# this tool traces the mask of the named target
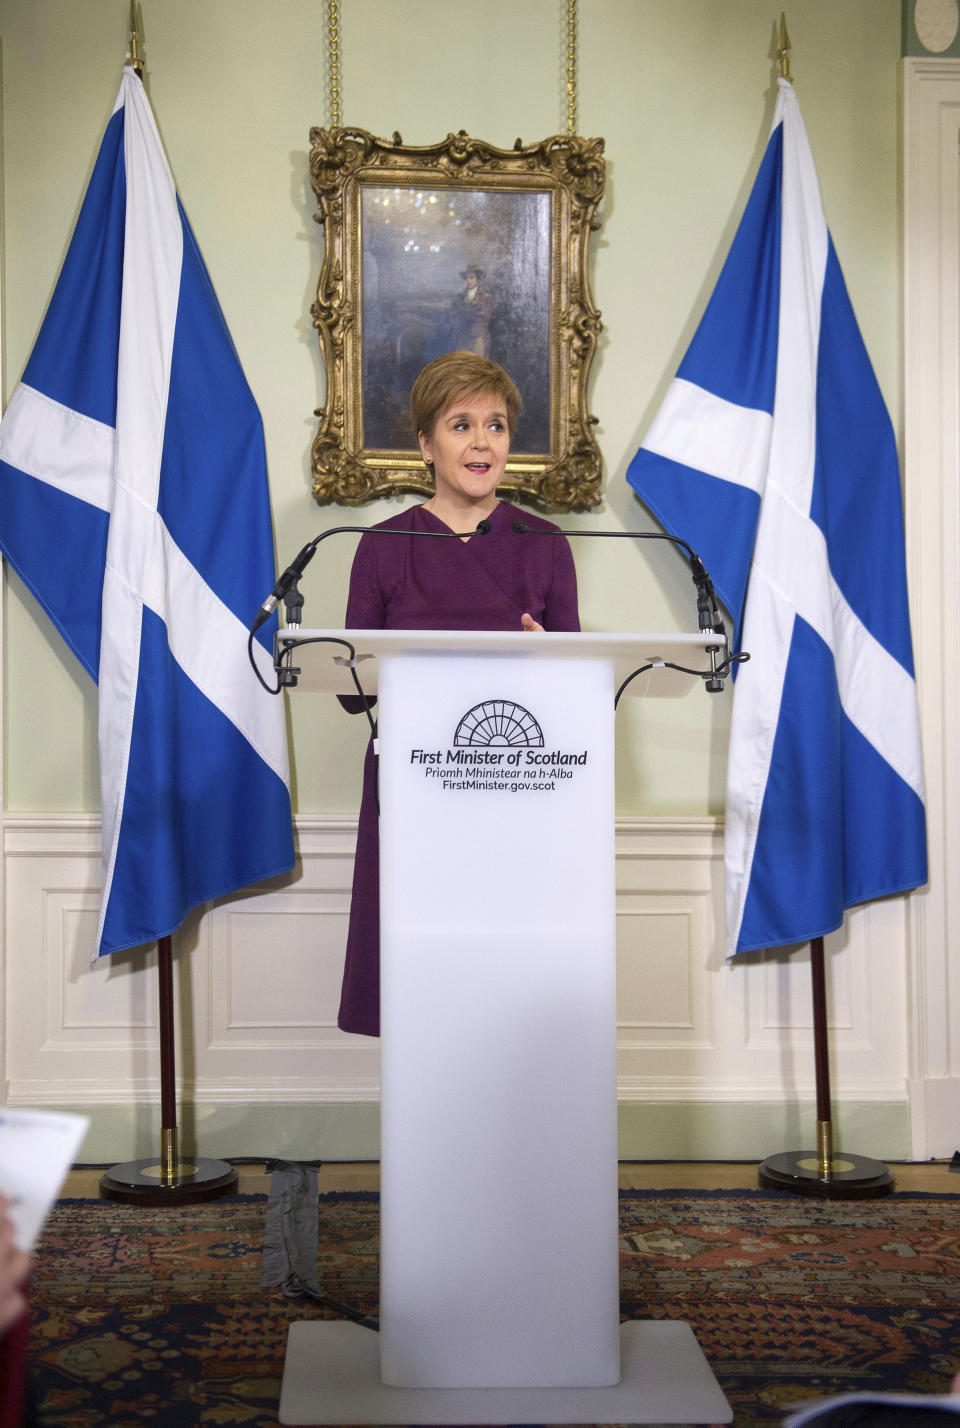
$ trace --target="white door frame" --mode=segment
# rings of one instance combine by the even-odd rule
[[[908,568],[926,770],[930,876],[929,887],[909,899],[908,938],[909,980],[909,1083],[913,1155],[918,1159],[949,1156],[960,1144],[960,712],[960,259],[960,60],[921,58],[901,61],[904,292],[904,462]]]

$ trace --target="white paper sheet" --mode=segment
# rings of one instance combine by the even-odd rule
[[[10,1214],[14,1224],[17,1247],[31,1253],[40,1231],[72,1165],[89,1126],[89,1118],[83,1115],[8,1108],[0,1108],[0,1191],[11,1203]]]

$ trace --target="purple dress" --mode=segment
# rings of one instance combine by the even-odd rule
[[[463,541],[363,536],[352,567],[345,625],[347,629],[521,630],[521,616],[527,612],[548,631],[578,631],[579,625],[574,564],[567,540],[515,534],[511,523],[518,518],[534,529],[558,529],[548,522],[501,501],[490,517],[490,533]],[[368,746],[365,762],[343,983],[338,1023],[344,1031],[379,1035],[379,832],[374,790],[372,746]],[[379,527],[447,533],[444,523],[421,506],[383,521]],[[362,707],[358,697],[340,700],[353,713]]]

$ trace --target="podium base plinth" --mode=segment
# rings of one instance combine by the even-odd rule
[[[290,1326],[278,1419],[283,1425],[421,1425],[566,1423],[585,1424],[718,1424],[732,1422],[731,1410],[688,1324],[672,1321],[634,1321],[621,1325],[621,1383],[605,1388],[395,1388],[380,1381],[379,1340],[377,1333],[351,1323],[301,1320]]]
[[[854,1154],[834,1154],[828,1161],[829,1171],[824,1175],[816,1150],[778,1153],[765,1159],[758,1168],[758,1181],[762,1188],[785,1190],[793,1193],[838,1199],[875,1198],[891,1192],[894,1187],[894,1174],[881,1162]]]
[[[178,1166],[176,1176],[172,1183],[164,1183],[162,1167],[156,1157],[116,1165],[103,1175],[99,1183],[101,1197],[123,1203],[138,1203],[153,1207],[172,1204],[195,1204],[237,1192],[238,1174],[229,1163],[220,1160],[197,1157],[182,1161]]]

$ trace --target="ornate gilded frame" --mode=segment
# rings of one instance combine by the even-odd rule
[[[579,510],[599,504],[603,463],[587,406],[587,379],[602,325],[591,297],[587,268],[588,240],[605,184],[604,140],[560,135],[506,151],[459,133],[429,147],[408,147],[397,133],[388,142],[357,128],[311,129],[310,176],[324,230],[324,256],[312,315],[325,361],[327,394],[312,452],[313,494],[318,502],[356,505],[402,490],[430,495],[433,485],[410,433],[400,440],[397,415],[383,445],[364,446],[365,432],[375,431],[385,389],[380,379],[396,348],[398,373],[387,373],[400,391],[399,368],[465,343],[441,328],[441,298],[424,290],[422,302],[410,302],[393,336],[384,317],[393,296],[380,272],[373,245],[400,241],[375,226],[390,221],[371,208],[394,195],[426,236],[437,236],[438,265],[448,277],[458,263],[477,263],[466,250],[505,252],[511,233],[488,228],[486,238],[479,215],[488,210],[530,228],[531,213],[539,226],[532,239],[546,258],[533,265],[540,284],[526,295],[546,343],[533,338],[521,348],[523,325],[510,323],[510,304],[502,300],[501,331],[522,365],[544,344],[540,376],[550,375],[548,395],[538,390],[539,409],[545,413],[532,442],[547,449],[511,451],[501,492],[550,507]],[[444,228],[446,206],[452,226],[455,212],[467,213],[473,241]],[[531,265],[500,262],[506,293]],[[502,361],[488,330],[477,348]],[[364,375],[379,394],[376,408],[365,404]],[[446,299],[449,312],[464,312],[464,294]],[[413,269],[396,265],[398,293]],[[439,208],[412,210],[421,201]],[[365,339],[365,314],[372,335]]]

